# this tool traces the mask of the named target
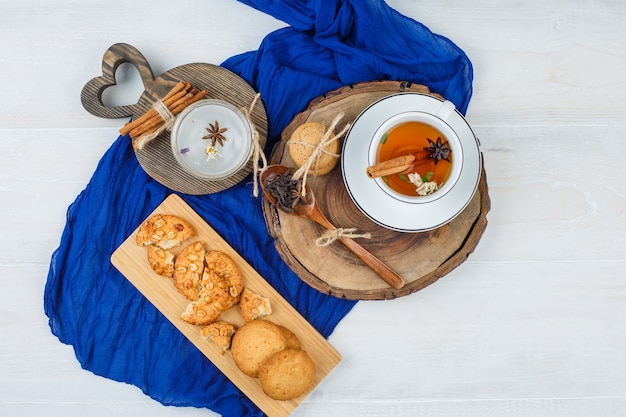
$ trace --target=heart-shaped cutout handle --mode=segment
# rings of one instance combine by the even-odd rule
[[[108,118],[117,118],[136,117],[143,113],[142,108],[146,106],[140,103],[143,96],[138,99],[137,103],[129,105],[113,106],[106,106],[102,101],[103,92],[108,88],[117,85],[116,78],[116,72],[119,66],[125,63],[130,63],[136,67],[146,90],[149,92],[153,90],[155,82],[154,75],[151,68],[144,56],[133,46],[123,43],[113,44],[105,53],[102,62],[102,75],[91,79],[83,88],[81,95],[81,101],[84,108],[90,113],[99,117]]]

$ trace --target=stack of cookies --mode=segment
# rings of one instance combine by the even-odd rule
[[[278,400],[289,400],[297,397],[307,392],[313,384],[316,373],[316,367],[309,355],[304,351],[298,338],[289,329],[266,320],[261,319],[248,322],[237,331],[232,340],[232,355],[236,365],[242,372],[251,377],[259,379],[263,392],[271,398]]]
[[[181,249],[176,257],[169,249],[181,246],[185,240],[195,236],[195,230],[186,220],[174,215],[158,214],[150,217],[139,228],[136,237],[136,244],[147,247],[148,262],[156,274],[172,279],[174,287],[190,301],[180,317],[185,322],[200,326],[201,335],[219,347],[223,353],[230,348],[234,362],[243,373],[259,380],[263,392],[271,398],[278,400],[290,400],[307,392],[313,384],[316,373],[316,366],[294,333],[286,328],[263,319],[272,313],[270,300],[244,286],[243,278],[235,262],[223,252],[207,249],[204,241],[191,242]],[[238,329],[231,323],[220,319],[221,314],[238,304],[245,324]]]

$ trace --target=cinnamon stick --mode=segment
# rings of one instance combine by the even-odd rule
[[[180,92],[163,103],[166,104],[173,115],[177,115],[190,105],[206,96],[209,93],[205,90],[198,91],[194,89],[192,93],[188,93],[181,96]],[[161,117],[156,111],[154,116],[149,118],[128,132],[132,138],[136,138],[157,128],[164,122]]]
[[[158,113],[153,109],[155,108],[150,108],[148,111],[138,118],[132,121],[125,124],[125,126],[120,129],[120,134],[125,135],[135,128],[154,116],[158,116]],[[181,90],[186,89],[186,82],[180,81],[169,91],[163,99],[164,103],[167,105],[166,101],[167,101],[174,95],[180,92]]]
[[[369,178],[375,178],[402,172],[410,168],[413,163],[415,156],[411,154],[391,159],[386,161],[375,164],[366,168],[366,173]]]
[[[153,129],[163,123],[163,119],[161,115],[152,107],[149,112],[145,113],[150,117],[146,117],[146,120],[134,127],[128,132],[130,136],[134,138],[149,130]],[[188,95],[184,91],[176,94],[163,103],[171,110],[172,100],[179,100],[179,98]]]
[[[171,110],[174,115],[180,113],[183,109],[197,101],[205,97],[208,93],[206,90],[201,90],[191,98],[191,99],[184,103],[184,105],[180,105],[176,107]]]
[[[185,82],[179,81],[166,95],[162,100],[163,104],[168,108],[173,115],[180,113],[186,107],[204,97],[208,94],[206,90],[197,91],[189,82]],[[138,118],[126,124],[120,130],[120,134],[125,135],[130,135],[134,140],[145,134],[149,134],[157,130],[163,125],[164,121],[161,115],[156,111],[153,106],[149,110]]]

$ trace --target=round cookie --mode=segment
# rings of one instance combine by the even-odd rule
[[[300,341],[296,335],[290,330],[282,326],[278,325],[277,326],[281,332],[287,343],[287,348],[290,349],[301,349],[301,345]]]
[[[191,225],[185,220],[175,215],[157,214],[148,218],[140,226],[137,232],[136,239],[136,243],[141,246],[155,245],[166,250],[180,245],[186,239],[195,235],[195,231]]]
[[[322,139],[327,128],[322,123],[316,122],[307,122],[297,127],[288,142],[288,147],[290,155],[297,167],[303,166],[311,156]],[[337,165],[340,146],[339,140],[332,140],[333,135],[330,142],[324,147],[324,151],[320,154],[319,158],[311,164],[309,172],[319,176],[327,174]]]
[[[262,366],[268,358],[274,354],[287,348],[287,342],[278,327],[272,323],[261,319],[248,322],[241,327],[235,334],[232,339],[231,348],[233,359],[238,368],[245,374],[252,377],[257,377]]]
[[[276,353],[269,358],[263,365],[259,373],[259,379],[263,392],[271,398],[277,400],[289,400],[297,397],[307,392],[313,384],[316,373],[316,368],[314,363],[310,357],[305,351],[297,349],[287,349]]]

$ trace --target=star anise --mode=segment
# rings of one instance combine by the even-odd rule
[[[427,139],[430,146],[423,148],[425,151],[429,152],[429,157],[434,159],[435,165],[442,160],[450,161],[449,157],[451,152],[448,142],[443,143],[441,137],[438,137],[435,143],[429,137]]]
[[[227,132],[228,128],[224,128],[220,129],[217,119],[214,124],[209,123],[209,128],[206,128],[208,134],[201,139],[211,139],[211,146],[215,146],[218,142],[222,147],[227,139],[222,133]]]

